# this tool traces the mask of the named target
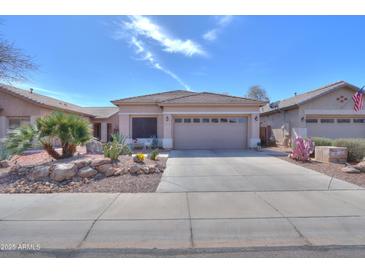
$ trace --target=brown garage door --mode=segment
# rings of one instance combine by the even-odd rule
[[[247,117],[175,117],[174,130],[174,148],[177,149],[242,149],[247,147]]]

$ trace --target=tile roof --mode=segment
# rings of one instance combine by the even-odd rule
[[[57,110],[61,110],[93,117],[94,115],[89,113],[83,108],[79,106],[63,101],[36,93],[21,89],[8,85],[0,84],[0,91],[6,92],[6,93],[14,95],[18,97],[34,103],[40,105]]]
[[[261,109],[261,113],[268,113],[277,111],[281,109],[292,108],[297,106],[298,105],[313,99],[319,96],[323,95],[336,89],[342,87],[349,87],[355,90],[359,88],[355,86],[344,81],[338,81],[321,87],[311,91],[295,95],[295,96],[276,102],[273,102],[278,106],[274,108],[270,108],[270,103],[265,105]]]
[[[95,116],[95,118],[100,119],[105,119],[110,117],[117,113],[118,113],[119,109],[118,107],[82,107],[85,111]]]
[[[159,103],[166,100],[182,97],[188,95],[193,94],[195,93],[191,91],[181,90],[173,90],[175,91],[170,91],[151,94],[139,96],[131,97],[126,98],[117,100],[113,100],[112,103],[117,104],[115,105],[126,103]]]
[[[254,103],[263,105],[265,103],[260,101],[252,99],[241,97],[228,95],[224,94],[208,92],[199,92],[201,93],[196,93],[181,97],[167,100],[161,102],[161,105],[174,104],[241,104]]]
[[[229,104],[252,103],[256,103],[263,104],[263,102],[252,99],[247,98],[216,93],[206,92],[195,92],[183,90],[177,90],[173,91],[170,91],[139,96],[133,97],[117,100],[111,102],[117,105],[126,103],[139,104],[149,103],[165,105],[170,104]]]

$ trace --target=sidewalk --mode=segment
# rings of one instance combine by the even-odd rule
[[[341,191],[298,191],[276,192],[232,192],[172,193],[106,194],[99,193],[45,194],[0,194],[0,243],[7,244],[33,243],[40,245],[41,250],[50,249],[141,248],[175,249],[196,248],[291,246],[365,245],[365,190],[343,190]]]

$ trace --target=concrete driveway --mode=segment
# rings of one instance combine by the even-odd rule
[[[309,169],[298,166],[272,156],[267,152],[227,150],[186,150],[182,151],[172,151],[167,162],[167,166],[159,186],[156,192],[181,192],[228,191],[232,192],[241,191],[254,191],[256,192],[265,191],[324,190],[331,189],[359,189],[360,187],[343,181],[338,179],[332,179],[328,176]]]

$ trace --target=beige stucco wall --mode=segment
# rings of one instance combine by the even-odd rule
[[[283,141],[285,136],[290,134],[293,128],[299,127],[300,123],[299,122],[299,110],[297,109],[294,109],[290,110],[285,110],[278,113],[276,113],[269,115],[261,116],[260,118],[261,122],[261,126],[267,127],[266,126],[270,125],[272,130],[271,134],[274,136],[276,141],[281,144]]]

